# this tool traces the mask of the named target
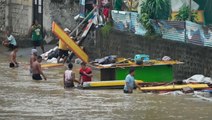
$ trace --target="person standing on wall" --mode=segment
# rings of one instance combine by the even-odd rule
[[[30,29],[30,32],[32,36],[32,42],[35,50],[37,46],[40,46],[42,50],[43,54],[44,52],[43,40],[42,31],[42,27],[38,22],[36,19]]]

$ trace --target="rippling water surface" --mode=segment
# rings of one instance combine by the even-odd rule
[[[22,51],[24,55],[19,55],[18,59],[22,65],[18,68],[11,70],[8,66],[8,61],[7,54],[1,53],[0,62],[0,119],[5,120],[17,120],[24,119],[31,120],[35,119],[58,120],[73,120],[77,119],[88,120],[212,120],[212,103],[210,102],[199,100],[190,95],[185,96],[174,96],[170,95],[164,96],[153,94],[147,94],[136,91],[132,94],[123,94],[122,90],[86,90],[76,89],[64,90],[62,82],[62,77],[65,67],[45,69],[44,71],[48,77],[48,81],[34,81],[32,80],[28,70],[28,56]],[[76,66],[75,71],[80,69]]]

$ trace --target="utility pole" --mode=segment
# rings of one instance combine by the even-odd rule
[[[132,11],[132,6],[133,0],[131,0],[130,3],[130,11]]]
[[[189,3],[189,21],[191,21],[191,17],[192,11],[191,5],[192,1],[190,0]]]

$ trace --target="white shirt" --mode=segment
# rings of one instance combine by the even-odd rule
[[[65,73],[65,82],[70,82],[72,78],[72,70],[66,70]]]
[[[17,45],[15,38],[14,39],[13,35],[11,35],[7,38],[10,43],[11,44],[15,46]]]

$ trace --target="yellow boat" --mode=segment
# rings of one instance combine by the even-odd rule
[[[184,85],[174,85],[160,86],[146,87],[141,87],[141,89],[139,90],[146,91],[159,91],[166,90],[164,91],[168,90],[166,91],[173,90],[181,90],[182,88],[189,87],[195,89],[201,89],[210,87],[206,84],[188,84]]]
[[[42,63],[41,68],[47,68],[54,67],[65,66],[63,64],[59,63],[46,63],[48,64],[43,64]]]
[[[102,81],[88,82],[84,82],[83,84],[83,88],[123,88],[125,84],[125,80],[116,80],[114,81]],[[144,82],[140,80],[136,80],[136,83],[140,84]]]

